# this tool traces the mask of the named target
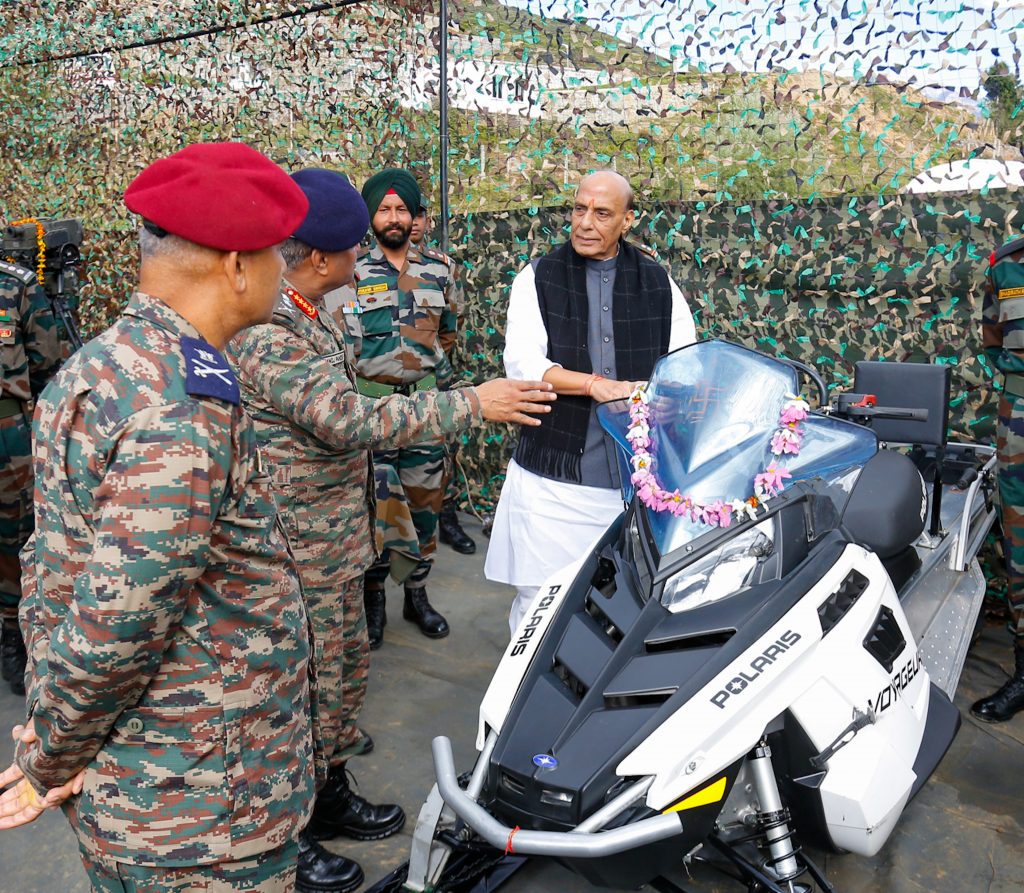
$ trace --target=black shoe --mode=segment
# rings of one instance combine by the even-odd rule
[[[365,876],[358,863],[343,856],[332,853],[311,838],[308,829],[300,833],[298,840],[299,853],[297,866],[296,889],[300,893],[348,893],[362,885]]]
[[[973,716],[980,720],[992,723],[1003,722],[1010,719],[1017,713],[1024,709],[1024,643],[1015,645],[1015,672],[1001,688],[992,695],[975,702],[970,709]]]
[[[438,527],[440,542],[449,545],[457,552],[461,554],[473,554],[476,550],[476,544],[466,533],[459,522],[454,504],[446,501],[439,516]]]
[[[371,736],[362,728],[358,728],[359,737],[354,746],[359,748],[356,755],[366,755],[370,753],[374,750],[374,742]]]
[[[0,635],[0,676],[9,683],[9,687],[14,694],[21,696],[25,695],[24,677],[26,668],[27,656],[25,646],[19,629],[16,622],[10,621],[4,621],[2,625],[2,635]]]
[[[404,619],[414,622],[425,636],[432,638],[443,638],[449,634],[450,628],[445,618],[430,605],[425,587],[411,587],[407,585],[405,589],[405,598],[403,610]]]
[[[367,582],[364,586],[364,599],[369,647],[372,651],[381,648],[383,640],[383,630],[387,623],[385,591],[382,584],[378,585]]]
[[[358,840],[375,840],[385,838],[399,831],[405,823],[405,815],[401,807],[393,804],[373,805],[350,789],[345,767],[332,767],[326,784],[317,795],[312,818],[306,832],[315,840],[332,839],[340,834]]]

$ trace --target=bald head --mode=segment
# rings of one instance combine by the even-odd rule
[[[594,184],[616,191],[623,197],[625,210],[634,210],[635,199],[633,190],[627,179],[615,171],[609,170],[602,170],[591,173],[582,179],[577,190],[577,194],[586,186]]]
[[[570,241],[578,255],[595,260],[604,260],[618,255],[618,242],[631,228],[635,219],[633,190],[626,179],[614,171],[599,171],[584,177],[577,190],[572,211]]]

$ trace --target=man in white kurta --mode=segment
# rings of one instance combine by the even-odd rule
[[[619,471],[614,444],[597,423],[596,405],[628,396],[637,380],[646,380],[658,356],[695,341],[696,333],[691,311],[678,287],[649,256],[622,239],[634,223],[633,196],[628,182],[616,173],[604,170],[582,180],[573,205],[570,242],[522,269],[512,284],[503,361],[508,377],[549,380],[560,397],[555,409],[564,416],[545,421],[544,437],[521,442],[509,466],[497,509],[485,566],[486,578],[514,586],[517,592],[509,617],[513,633],[546,578],[579,558],[623,510]]]

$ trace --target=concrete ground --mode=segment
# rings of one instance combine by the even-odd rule
[[[361,723],[376,739],[375,752],[350,761],[361,792],[373,801],[400,802],[410,818],[401,835],[377,843],[331,842],[330,847],[360,860],[371,883],[407,858],[414,818],[433,781],[429,741],[439,733],[453,740],[457,768],[469,768],[473,761],[477,706],[508,636],[506,618],[511,591],[483,580],[483,552],[463,558],[442,545],[430,584],[431,601],[449,618],[454,632],[445,640],[429,641],[401,617],[401,590],[389,589],[389,620],[382,649],[373,653],[370,692]],[[956,701],[964,717],[963,728],[934,776],[907,810],[891,839],[876,857],[818,856],[838,893],[959,893],[1024,891],[1024,714],[1003,725],[979,725],[966,712],[971,701],[1001,685],[1012,658],[1006,630],[990,626],[970,654]],[[0,893],[86,893],[88,887],[73,838],[62,815],[52,812],[27,828],[0,833]],[[580,893],[594,888],[554,863],[528,863],[505,887],[511,893]],[[700,868],[684,883],[692,893],[743,890]],[[23,704],[3,687],[0,696],[0,729],[7,729],[22,717]],[[12,748],[5,734],[0,737],[0,764],[8,764]],[[465,525],[482,548],[486,543],[474,521]]]

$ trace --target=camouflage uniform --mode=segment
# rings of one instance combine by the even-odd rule
[[[341,763],[359,735],[355,723],[365,694],[368,659],[361,576],[376,558],[373,528],[374,481],[368,449],[376,445],[391,446],[426,437],[439,438],[463,429],[482,418],[476,392],[464,390],[442,395],[396,395],[377,400],[360,395],[355,387],[355,374],[348,360],[344,334],[327,314],[290,288],[276,306],[271,323],[246,330],[229,345],[228,357],[237,371],[245,400],[277,489],[282,515],[291,536],[313,622],[325,744],[333,766]]]
[[[376,496],[376,521],[375,530],[376,548],[379,555],[388,557],[391,577],[397,582],[404,582],[419,564],[421,559],[418,538],[402,485],[396,470],[390,465],[374,465]]]
[[[88,862],[115,876],[133,866],[173,869],[218,865],[203,876],[233,871],[232,864],[277,851],[294,866],[294,851],[286,847],[308,821],[314,796],[315,722],[311,733],[310,630],[297,572],[275,508],[270,481],[229,367],[192,325],[163,302],[137,292],[119,321],[73,356],[42,395],[35,415],[36,531],[29,549],[21,622],[29,652],[29,714],[41,741],[18,750],[17,763],[40,793],[63,784],[85,768],[84,790],[63,804]],[[280,860],[264,867],[269,876],[290,869]]]
[[[997,436],[998,478],[1009,588],[1009,600],[1018,643],[1024,644],[1024,239],[1015,244],[1011,243],[992,257],[983,299],[982,341],[987,359],[997,371],[1005,374],[1005,388],[999,402]]]
[[[448,357],[457,339],[458,322],[464,301],[461,284],[446,262],[408,245],[404,269],[397,271],[385,257],[379,244],[362,252],[356,264],[357,289],[345,288],[331,294],[327,307],[343,325],[357,358],[356,368],[361,392],[376,397],[404,391],[448,389],[455,375]],[[391,465],[400,479],[417,533],[421,561],[407,583],[421,586],[427,575],[436,549],[437,518],[442,506],[446,450],[444,442],[434,439],[429,442],[374,452],[375,463]],[[382,580],[387,572],[386,562],[374,569],[373,575]]]
[[[7,263],[0,263],[0,364],[3,376],[0,385],[0,619],[16,620],[21,588],[21,573],[18,554],[32,532],[32,471],[30,423],[33,401],[60,365],[61,347],[55,320],[46,297],[32,272]]]

